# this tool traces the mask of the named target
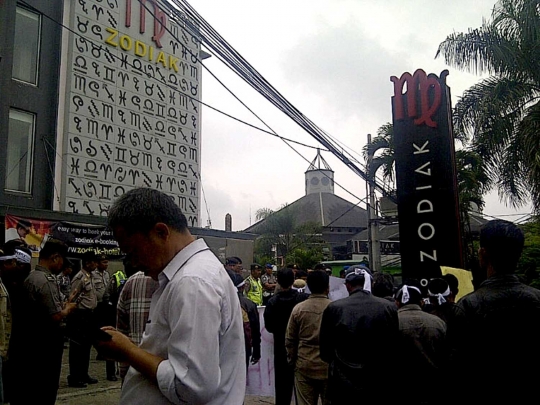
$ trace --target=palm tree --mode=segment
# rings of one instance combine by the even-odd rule
[[[456,105],[454,112],[454,129],[457,137],[465,141],[470,141],[472,149],[482,158],[487,171],[493,182],[498,187],[500,198],[514,206],[518,206],[531,199],[536,212],[540,211],[540,31],[539,0],[500,0],[493,9],[491,19],[484,22],[481,27],[462,33],[451,34],[439,46],[436,56],[442,55],[446,63],[457,68],[477,73],[488,73],[492,75],[466,90]]]
[[[484,162],[481,156],[473,150],[469,149],[456,150],[456,166],[458,189],[460,201],[460,209],[464,214],[472,209],[474,204],[481,210],[484,205],[483,195],[492,186],[492,181],[488,175]],[[364,157],[371,153],[381,152],[380,154],[373,157],[368,173],[373,176],[381,167],[383,171],[383,179],[394,186],[389,191],[395,191],[395,157],[393,124],[387,123],[378,128],[377,137],[373,138],[371,143],[367,144],[364,148]]]
[[[382,174],[384,182],[383,188],[395,189],[395,158],[394,154],[393,125],[388,122],[380,127],[377,131],[377,136],[372,139],[370,143],[364,146],[363,150],[364,158],[367,160],[369,156],[373,156],[371,163],[367,169],[368,176],[371,178],[375,178],[377,171],[382,168]],[[375,154],[378,152],[382,152],[377,155]]]
[[[485,204],[483,196],[486,190],[491,187],[491,181],[485,169],[482,158],[476,152],[466,149],[457,150],[455,155],[456,161],[456,170],[459,201],[459,210],[463,234],[463,243],[466,248],[465,255],[466,264],[470,265],[476,259],[476,252],[474,248],[474,243],[471,226],[471,215],[475,212],[481,212]]]
[[[480,155],[474,151],[469,149],[460,149],[455,152],[457,181],[459,200],[459,210],[463,229],[467,232],[463,233],[465,246],[472,246],[472,241],[470,229],[470,219],[471,211],[481,211],[485,204],[483,196],[486,191],[490,189],[492,182],[486,170],[486,168]],[[373,158],[369,173],[373,176],[379,168],[383,168],[383,178],[390,181],[394,186],[395,172],[395,155],[393,135],[394,135],[392,123],[386,123],[379,128],[377,132],[377,137],[373,138],[371,143],[364,146],[364,157],[371,153],[382,152]],[[394,187],[390,192],[396,192]],[[466,261],[470,261],[469,256]]]
[[[458,191],[460,203],[460,212],[465,213],[475,209],[475,205],[480,212],[484,208],[485,202],[483,196],[486,191],[491,187],[491,180],[485,169],[485,166],[481,157],[475,152],[469,149],[456,150],[456,168]]]
[[[266,207],[264,207],[259,209],[255,212],[255,217],[257,221],[259,221],[265,219],[275,212],[271,209]]]
[[[323,242],[321,235],[321,226],[316,223],[308,222],[301,224],[297,223],[298,212],[296,207],[286,204],[284,204],[276,213],[265,207],[256,211],[258,216],[258,212],[266,214],[260,218],[265,220],[260,229],[261,236],[257,239],[256,246],[257,255],[269,255],[273,247],[277,250],[278,256],[281,256],[288,261],[288,256],[298,250],[321,251]]]

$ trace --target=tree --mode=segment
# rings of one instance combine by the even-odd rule
[[[533,217],[528,221],[519,227],[524,231],[525,240],[524,247],[518,266],[517,273],[523,275],[523,281],[536,288],[540,288],[540,278],[537,271],[540,267],[540,217]]]
[[[259,221],[265,219],[269,216],[275,212],[271,209],[269,208],[261,208],[256,211],[255,216],[256,220]]]
[[[491,180],[486,172],[486,168],[480,155],[473,150],[469,149],[456,150],[456,166],[458,190],[460,202],[460,211],[466,215],[473,207],[472,203],[482,210],[484,204],[483,194],[491,187]],[[370,153],[375,155],[372,160],[372,165],[368,168],[368,172],[373,178],[378,170],[382,168],[383,174],[383,179],[392,186],[390,191],[395,190],[395,157],[393,124],[387,123],[378,128],[377,137],[373,138],[371,142],[365,146],[363,152],[366,158]]]
[[[459,208],[464,240],[464,245],[468,247],[466,261],[470,263],[471,255],[477,255],[472,247],[473,242],[470,236],[470,212],[480,210],[484,208],[484,194],[491,186],[492,182],[487,172],[481,156],[472,149],[461,149],[455,152],[457,182],[459,201]],[[395,157],[393,124],[387,123],[378,128],[377,137],[373,138],[371,142],[364,147],[364,156],[367,157],[370,153],[376,155],[372,158],[372,163],[367,172],[374,177],[378,169],[383,168],[383,179],[387,180],[393,187],[390,192],[395,191]]]
[[[492,75],[465,91],[454,109],[454,129],[458,138],[471,143],[472,148],[482,159],[489,175],[498,189],[500,198],[517,207],[531,198],[536,213],[540,210],[540,127],[540,31],[539,0],[500,0],[494,8],[490,20],[485,20],[481,27],[462,33],[451,34],[440,44],[436,56],[443,56],[446,63],[457,68],[477,73],[488,73]]]
[[[393,135],[394,135],[392,123],[386,123],[377,130],[377,136],[371,140],[371,142],[365,146],[363,150],[364,157],[367,161],[368,156],[373,156],[370,167],[367,170],[369,178],[375,178],[375,175],[380,168],[382,168],[383,179],[385,183],[391,190],[395,189],[395,156]],[[377,151],[382,153],[376,155]]]
[[[263,211],[266,215],[263,219],[265,220],[260,229],[261,235],[257,240],[255,244],[255,257],[274,257],[274,255],[281,257],[285,260],[293,260],[295,255],[302,258],[302,261],[308,262],[312,259],[306,258],[306,255],[312,257],[315,263],[319,260],[318,257],[322,257],[322,250],[324,246],[324,242],[322,239],[321,228],[320,224],[309,222],[302,224],[297,224],[296,208],[292,206],[285,204],[279,211],[275,212],[267,208],[257,210],[257,214]]]

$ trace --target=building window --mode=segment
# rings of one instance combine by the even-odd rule
[[[17,5],[15,24],[15,34],[12,73],[12,78],[25,82],[36,85],[38,84],[39,56],[41,28],[41,15]]]
[[[8,139],[6,149],[7,153],[6,166],[5,189],[10,191],[31,194],[32,165],[35,125],[35,115],[17,110],[11,108],[9,116]]]

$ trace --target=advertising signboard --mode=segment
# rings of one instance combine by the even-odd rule
[[[459,213],[454,150],[454,141],[452,131],[450,90],[446,83],[447,71],[443,71],[439,77],[433,73],[428,75],[420,69],[413,73],[403,73],[400,78],[392,76],[391,80],[394,85],[394,95],[392,99],[398,207],[401,261],[404,277],[413,277],[422,280],[424,284],[431,278],[440,275],[440,265],[462,268],[462,244]]]

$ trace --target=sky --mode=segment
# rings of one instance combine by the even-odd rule
[[[389,77],[422,68],[428,73],[439,74],[447,68],[450,73],[446,81],[450,87],[454,104],[465,89],[480,80],[480,76],[454,69],[435,57],[438,46],[449,34],[479,27],[490,15],[496,0],[405,0],[275,0],[271,1],[249,0],[190,0],[191,4],[203,18],[286,98],[299,110],[360,159],[369,132],[374,136],[381,125],[391,121],[391,98],[394,89]],[[237,232],[256,222],[254,213],[261,208],[279,209],[283,204],[294,202],[305,194],[304,175],[317,150],[292,144],[294,150],[281,140],[203,107],[202,112],[202,128],[201,171],[203,195],[201,204],[202,226],[210,225],[215,229],[224,229],[226,213],[232,214],[232,229]],[[268,125],[281,136],[316,147],[321,146],[308,134],[240,79],[214,56],[203,62],[205,66]],[[202,73],[202,101],[237,118],[262,128],[267,128],[206,71]],[[327,151],[323,156],[335,172],[336,194],[355,204],[365,196],[365,182]],[[518,214],[504,218],[517,220],[531,210],[530,206],[512,209],[505,206],[494,192],[487,196],[484,214],[494,216]]]

